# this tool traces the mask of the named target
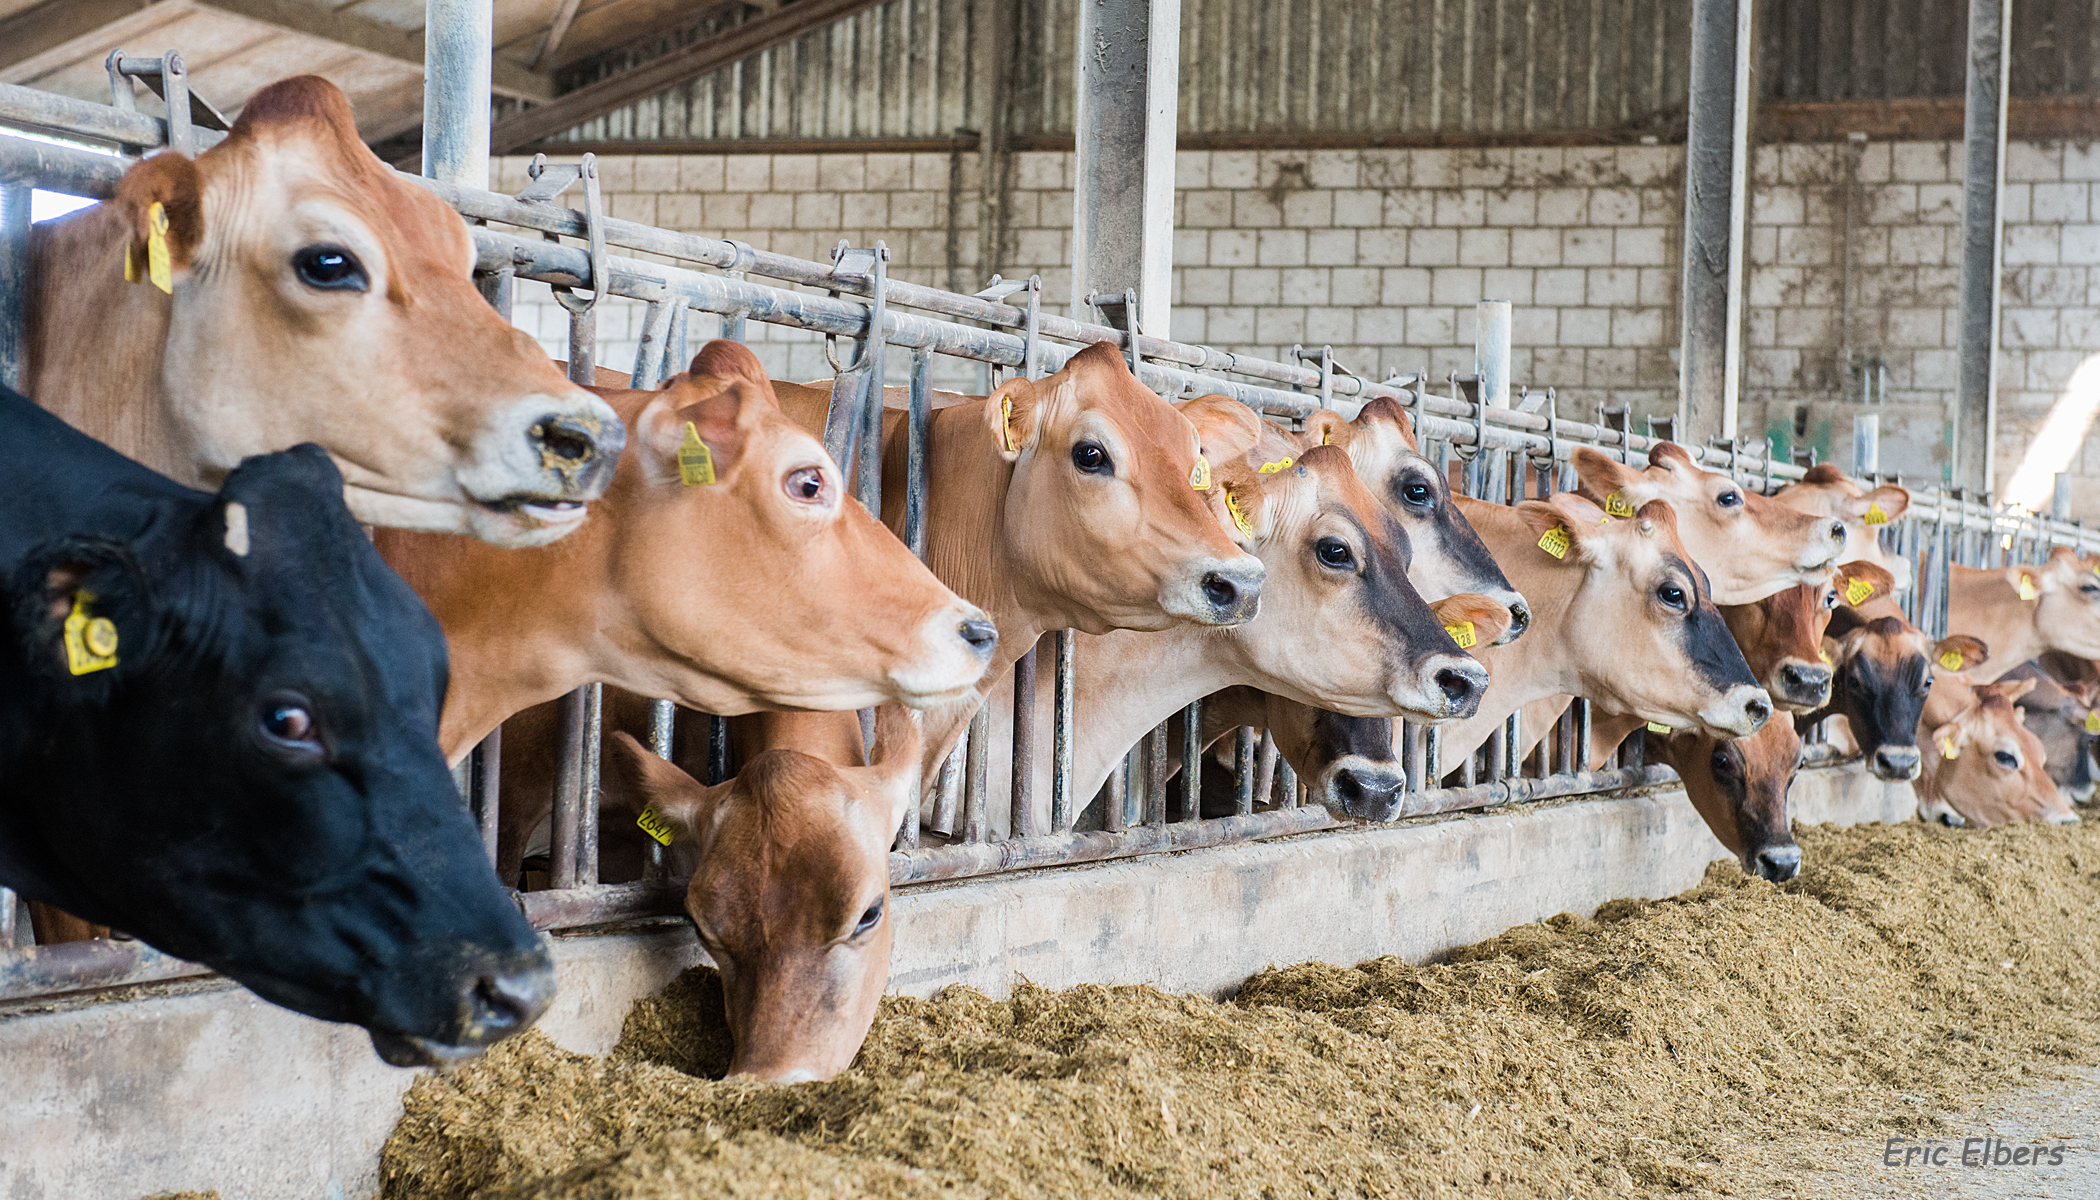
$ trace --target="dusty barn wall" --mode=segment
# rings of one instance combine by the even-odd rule
[[[1232,350],[1281,357],[1295,344],[1333,344],[1343,365],[1371,377],[1428,369],[1434,378],[1471,365],[1472,305],[1482,297],[1515,301],[1516,381],[1559,390],[1563,411],[1585,414],[1605,403],[1661,415],[1675,408],[1682,152],[1673,146],[1182,152],[1177,161],[1175,336]],[[1884,404],[1882,469],[1934,481],[1955,372],[1961,147],[1945,142],[1765,146],[1758,151],[1749,242],[1743,433],[1849,463],[1852,414],[1870,371]],[[973,290],[993,273],[1046,276],[1046,303],[1069,304],[1070,155],[1037,150],[1013,155],[1002,255],[981,263],[976,153],[613,155],[601,160],[613,214],[823,260],[836,240],[889,242],[897,277]],[[2015,142],[2008,153],[1999,453],[2003,480],[2079,365],[2100,351],[2100,219],[2090,194],[2100,175],[2100,148],[2056,142]],[[821,343],[796,331],[754,325],[752,335],[769,370],[795,381],[829,376]],[[601,308],[601,362],[623,368],[632,361],[639,306]],[[559,354],[567,320],[541,288],[527,287],[517,319]],[[2075,515],[2100,517],[2100,443],[2090,439],[2075,461]],[[984,380],[981,366],[943,362],[941,385],[971,388]],[[524,159],[498,160],[499,187],[522,190]]]

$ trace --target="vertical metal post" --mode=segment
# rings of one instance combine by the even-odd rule
[[[9,184],[0,187],[0,384],[19,390],[23,385],[23,373],[26,366],[26,310],[31,226],[32,188]]]
[[[1732,436],[1737,428],[1744,228],[1747,182],[1753,0],[1693,0],[1686,183],[1678,435],[1684,444],[1698,446],[1717,436]]]
[[[1288,761],[1279,756],[1275,766],[1275,774],[1276,786],[1280,794],[1279,806],[1287,809],[1300,807],[1302,791],[1299,778],[1294,768]]]
[[[649,704],[649,745],[651,752],[664,761],[674,761],[676,712],[676,706],[669,700],[651,700]],[[668,864],[664,846],[650,837],[646,842],[646,856],[644,866],[644,881],[652,883],[662,883],[666,877]]]
[[[1103,816],[1103,829],[1108,832],[1124,832],[1129,826],[1129,803],[1134,755],[1127,752],[1111,772],[1107,787],[1106,806]]]
[[[492,864],[497,861],[499,852],[502,731],[500,725],[486,736],[474,751],[473,809],[486,851]]]
[[[980,843],[986,841],[989,833],[987,797],[989,752],[989,705],[980,705],[968,729],[964,800],[964,840],[969,843]]]
[[[882,433],[885,391],[887,342],[885,329],[886,271],[889,255],[886,243],[877,241],[872,279],[873,293],[867,350],[870,359],[862,391],[861,426],[857,440],[856,485],[857,497],[872,516],[881,518],[881,495]]]
[[[1181,774],[1183,801],[1183,819],[1187,821],[1201,820],[1201,803],[1203,751],[1201,721],[1201,701],[1188,705],[1181,713],[1183,732]]]
[[[1034,719],[1037,666],[1037,646],[1033,646],[1015,663],[1011,763],[1010,836],[1016,838],[1034,835],[1034,816],[1032,802],[1032,788],[1035,753]]]
[[[1139,295],[1143,333],[1165,337],[1170,327],[1174,185],[1180,34],[1180,0],[1090,0],[1078,6],[1076,97],[1072,316],[1082,320],[1094,319],[1084,306],[1089,293],[1116,293],[1135,287]]]
[[[1249,727],[1243,726],[1235,730],[1235,810],[1238,815],[1252,815],[1256,791],[1257,756],[1255,731]]]
[[[1253,798],[1266,803],[1270,799],[1280,758],[1278,749],[1272,731],[1263,729],[1256,753],[1255,775],[1253,791]]]
[[[184,60],[178,52],[169,49],[161,59],[161,76],[163,97],[165,101],[169,148],[186,157],[195,157],[197,150],[190,101],[190,91]]]
[[[665,374],[666,378],[686,371],[690,367],[691,356],[688,350],[689,328],[691,308],[682,302],[675,306],[671,328],[667,338]]]
[[[921,348],[913,352],[911,370],[907,437],[904,542],[922,561],[926,551],[925,519],[927,496],[926,474],[930,445],[931,399],[930,375],[932,350]]]
[[[588,722],[585,689],[580,688],[562,696],[557,703],[557,765],[551,822],[550,887],[557,889],[573,887],[577,884],[578,849],[582,806],[584,745]]]
[[[678,368],[672,365],[667,353],[670,334],[676,311],[685,304],[680,297],[667,297],[649,303],[646,308],[635,365],[631,378],[631,385],[637,389],[656,389],[667,374],[675,373]]]
[[[1965,157],[1959,358],[1953,482],[1978,495],[1993,489],[2001,242],[2009,60],[2003,48],[2011,23],[2012,0],[1970,0],[1964,133]]]
[[[448,183],[485,189],[488,184],[494,32],[493,0],[425,0],[424,45],[424,111],[422,175]]]
[[[962,787],[963,760],[967,752],[964,742],[959,740],[943,762],[937,778],[935,799],[929,827],[942,836],[952,837],[956,831],[956,822]]]
[[[581,762],[579,795],[581,806],[577,814],[576,881],[579,885],[593,885],[599,882],[599,866],[601,783],[603,724],[603,683],[592,683],[584,686],[584,742]]]
[[[15,893],[10,888],[0,887],[0,953],[15,949],[17,918],[17,906]]]
[[[1880,414],[1876,413],[1855,414],[1853,419],[1852,474],[1861,477],[1879,472],[1879,460],[1878,451]]]
[[[1053,766],[1051,804],[1052,832],[1062,834],[1071,830],[1075,814],[1071,780],[1074,748],[1074,690],[1076,678],[1076,633],[1068,628],[1054,632],[1053,729]]]
[[[1477,304],[1475,371],[1480,403],[1507,410],[1511,403],[1512,301],[1482,300]]]
[[[1167,762],[1169,745],[1167,724],[1163,723],[1153,729],[1146,739],[1147,782],[1145,819],[1148,826],[1163,827],[1167,821]]]

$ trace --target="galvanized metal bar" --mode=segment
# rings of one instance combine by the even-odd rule
[[[964,800],[964,842],[969,843],[983,843],[989,836],[988,793],[989,742],[989,705],[981,705],[970,724],[967,736],[967,764]]]
[[[907,430],[904,541],[914,554],[924,560],[926,547],[927,466],[930,452],[931,416],[931,373],[932,351],[922,348],[913,351],[909,392],[908,426]]]
[[[1137,290],[1142,315],[1130,327],[1163,336],[1170,327],[1175,154],[1180,35],[1180,0],[1094,0],[1078,6],[1077,61],[1075,80],[1075,144],[1072,311],[1075,319],[1085,316],[1087,296]]]
[[[1147,777],[1145,825],[1156,827],[1164,826],[1168,821],[1167,788],[1167,766],[1169,750],[1169,734],[1166,723],[1154,728],[1145,740]]]
[[[1256,765],[1256,736],[1253,728],[1242,726],[1234,730],[1235,744],[1235,812],[1240,815],[1250,814],[1254,808]]]
[[[1749,137],[1752,0],[1693,0],[1681,301],[1682,323],[1678,433],[1687,445],[1704,445],[1710,437],[1734,435],[1738,422],[1742,273]]]
[[[649,303],[645,310],[634,369],[631,375],[631,385],[638,389],[656,389],[667,375],[675,373],[678,368],[668,356],[668,341],[676,312],[684,307],[682,303],[667,296]]]
[[[1261,731],[1256,757],[1256,767],[1252,790],[1254,799],[1262,803],[1271,802],[1280,757],[1273,733],[1266,728]]]
[[[120,986],[131,986],[212,975],[210,968],[167,955],[138,940],[97,938],[82,941],[24,948],[0,955],[0,1001],[20,1000]]]
[[[131,160],[66,146],[0,134],[0,185],[43,188],[67,194],[105,200],[111,198]]]
[[[424,33],[424,102],[422,174],[447,183],[478,188],[488,187],[494,44],[493,0],[425,0]]]
[[[600,827],[603,721],[603,683],[591,683],[584,686],[585,728],[579,791],[581,805],[577,815],[576,882],[580,885],[595,885],[600,879]]]
[[[1280,757],[1277,761],[1275,774],[1276,786],[1279,793],[1279,804],[1282,809],[1293,809],[1300,807],[1303,799],[1303,790],[1299,776],[1289,761]]]
[[[18,905],[15,891],[0,885],[0,953],[12,951],[15,947],[18,923],[17,918]]]
[[[1497,408],[1508,409],[1511,405],[1512,302],[1500,300],[1480,300],[1476,307],[1476,341],[1475,374],[1478,381],[1478,397],[1481,402]]]
[[[26,319],[31,229],[32,189],[26,186],[0,184],[0,384],[19,390],[23,386],[27,349]]]
[[[711,715],[707,722],[708,735],[707,774],[706,783],[711,786],[726,782],[731,776],[731,739],[726,717]]]
[[[2000,262],[2003,224],[2000,203],[2003,194],[2010,56],[2005,53],[2005,40],[2012,28],[2012,0],[1969,0],[1964,137],[1965,158],[1962,253],[1960,279],[1958,380],[1953,482],[1986,496],[1994,489],[1996,402],[2000,300]]]
[[[1052,832],[1069,832],[1076,813],[1072,785],[1076,672],[1076,632],[1066,629],[1054,632],[1053,730],[1052,787],[1051,796]]]
[[[881,516],[881,497],[882,433],[888,340],[884,337],[889,251],[885,242],[877,241],[873,271],[871,314],[869,320],[868,362],[861,398],[856,474],[858,497],[868,512],[879,520]]]
[[[689,370],[692,355],[688,347],[691,310],[682,303],[674,306],[672,324],[667,339],[665,373],[666,378]]]
[[[191,97],[185,62],[179,52],[170,50],[160,59],[161,93],[165,101],[169,149],[186,157],[196,157],[198,147],[191,118]]]
[[[675,743],[676,705],[667,700],[651,700],[648,705],[649,723],[649,747],[651,752],[664,761],[674,761]],[[645,844],[644,882],[659,884],[664,881],[668,867],[666,847],[649,837]]]
[[[1201,700],[1187,706],[1180,714],[1182,729],[1181,782],[1182,802],[1182,819],[1186,821],[1201,820],[1202,769],[1203,755],[1201,716]]]
[[[1032,836],[1035,832],[1032,791],[1036,746],[1034,722],[1037,675],[1037,646],[1033,646],[1015,663],[1011,747],[1010,837]]]
[[[477,745],[473,753],[473,808],[485,850],[492,864],[496,863],[499,857],[502,732],[500,724]]]
[[[557,702],[557,750],[551,823],[550,886],[558,890],[573,887],[579,882],[578,867],[581,832],[581,813],[585,803],[583,769],[588,723],[586,689],[580,688],[565,694]]]
[[[1106,786],[1106,802],[1102,824],[1105,831],[1113,833],[1121,832],[1130,826],[1129,804],[1132,790],[1131,783],[1135,766],[1135,755],[1127,752],[1111,772]]]
[[[959,740],[944,760],[938,774],[932,815],[927,827],[945,837],[952,837],[956,831],[956,823],[961,797],[963,764],[965,745]]]

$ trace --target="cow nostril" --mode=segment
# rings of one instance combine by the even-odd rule
[[[1437,671],[1434,678],[1437,686],[1448,701],[1455,705],[1460,705],[1477,696],[1478,688],[1477,682],[1463,672],[1447,668]]]
[[[1767,700],[1760,696],[1746,700],[1744,708],[1745,713],[1756,726],[1761,727],[1769,720],[1772,714],[1772,707]]]
[[[1759,851],[1755,859],[1756,873],[1762,878],[1775,882],[1782,882],[1792,879],[1798,872],[1801,856],[1799,846],[1770,846]]]
[[[1513,640],[1527,629],[1531,618],[1526,604],[1520,600],[1508,606],[1510,614],[1510,624],[1503,638],[1504,642]]]
[[[569,418],[558,416],[547,416],[534,423],[528,431],[529,438],[540,447],[545,465],[555,468],[574,468],[590,461],[596,452],[595,441],[588,431],[581,429]]]
[[[1232,582],[1214,572],[1205,575],[1201,582],[1201,587],[1207,601],[1217,609],[1230,611],[1237,604],[1239,597],[1239,590]]]
[[[1354,772],[1344,770],[1337,773],[1333,785],[1336,799],[1345,811],[1353,811],[1361,804],[1365,797],[1364,788]]]
[[[477,1025],[486,1032],[490,1041],[528,1026],[544,1009],[552,997],[552,972],[539,970],[485,975],[476,978],[470,986],[468,999]]]
[[[961,637],[980,657],[988,656],[996,645],[998,634],[995,626],[991,621],[981,618],[972,618],[962,621],[958,627],[958,632]]]

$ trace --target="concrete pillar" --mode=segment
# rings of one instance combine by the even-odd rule
[[[1737,429],[1744,229],[1748,169],[1753,0],[1694,0],[1686,167],[1685,220],[1678,440],[1699,446],[1711,438],[1733,436]]]
[[[2002,226],[1999,200],[2003,192],[2009,60],[2004,51],[2005,36],[2010,27],[2011,0],[1970,0],[1964,140],[1966,153],[1960,293],[1959,377],[1955,421],[1953,482],[1975,494],[1987,494],[1994,488],[1994,446],[1999,315],[1999,278]]]
[[[1074,198],[1073,315],[1092,322],[1101,318],[1085,301],[1089,293],[1117,294],[1130,287],[1138,290],[1142,333],[1167,337],[1170,324],[1175,148],[1177,115],[1180,0],[1087,0],[1079,5]]]

